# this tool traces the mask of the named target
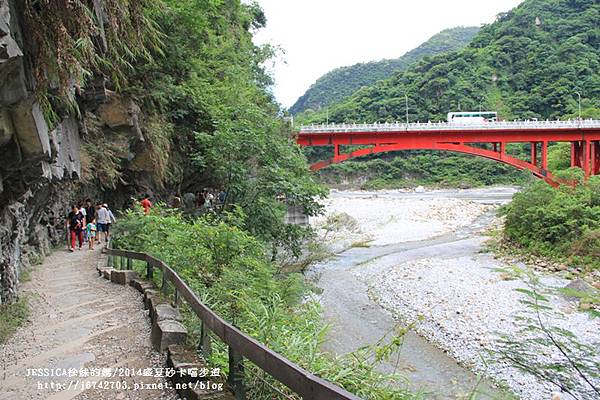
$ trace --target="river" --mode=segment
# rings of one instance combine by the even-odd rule
[[[498,388],[486,378],[481,378],[472,371],[482,371],[486,366],[477,360],[484,357],[493,330],[508,330],[512,323],[511,312],[518,307],[519,296],[513,289],[523,286],[521,281],[503,282],[496,270],[501,264],[490,255],[482,253],[482,247],[487,238],[483,233],[495,219],[498,205],[509,202],[517,190],[509,186],[483,189],[426,191],[416,192],[388,191],[371,192],[333,191],[326,203],[327,215],[313,222],[317,228],[331,225],[331,216],[344,215],[333,230],[321,230],[322,239],[337,253],[335,257],[312,267],[310,274],[322,291],[320,299],[324,309],[324,318],[332,326],[323,349],[335,354],[344,354],[375,343],[401,324],[423,317],[416,330],[406,334],[400,351],[379,367],[386,372],[399,372],[406,377],[414,390],[425,390],[430,399],[461,399],[476,390],[480,399],[512,398],[512,392]],[[523,399],[550,399],[552,388],[510,368],[502,367],[489,374],[508,386]],[[574,325],[584,323],[587,335],[599,327],[575,315]],[[565,282],[548,276],[545,284],[559,286]]]

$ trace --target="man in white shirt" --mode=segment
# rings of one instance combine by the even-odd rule
[[[100,242],[103,236],[105,243],[108,239],[108,223],[110,223],[110,215],[107,209],[102,204],[98,204],[97,209],[97,231],[99,232],[99,236],[98,240]]]

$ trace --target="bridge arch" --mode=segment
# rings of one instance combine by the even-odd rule
[[[314,164],[311,168],[316,171],[331,164],[370,154],[406,150],[437,150],[464,153],[490,159],[510,165],[518,169],[531,171],[533,175],[556,187],[561,184],[576,185],[573,181],[562,180],[553,176],[547,168],[548,143],[553,142],[567,142],[571,144],[571,166],[581,168],[584,172],[585,179],[593,175],[600,175],[600,120],[584,120],[579,119],[564,121],[499,121],[473,125],[456,124],[447,122],[364,124],[336,124],[301,126],[296,138],[297,144],[301,146],[334,146],[334,157],[330,160]],[[531,152],[528,162],[506,154],[506,143],[531,143]],[[370,146],[348,153],[340,153],[340,146]],[[486,143],[488,148],[475,147],[474,143]],[[491,144],[493,150],[489,150]]]
[[[311,170],[316,171],[336,163],[340,163],[347,160],[372,154],[382,153],[395,151],[416,150],[434,150],[455,152],[477,156],[489,159],[509,165],[518,169],[531,171],[533,175],[545,181],[553,187],[557,187],[561,184],[568,184],[572,186],[573,182],[563,180],[552,175],[546,168],[547,143],[542,143],[542,167],[532,163],[516,158],[505,153],[505,143],[500,143],[495,145],[496,149],[492,150],[485,149],[462,143],[432,143],[426,146],[420,145],[412,145],[408,143],[397,144],[377,145],[347,153],[339,153],[339,145],[334,145],[334,157],[327,161],[321,161],[311,165]],[[534,160],[536,156],[535,149],[532,153]]]

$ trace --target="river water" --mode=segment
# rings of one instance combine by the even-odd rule
[[[399,324],[389,312],[370,298],[368,280],[359,279],[354,272],[368,263],[371,275],[385,270],[385,265],[392,263],[399,264],[421,259],[456,259],[462,256],[472,256],[479,253],[485,239],[480,233],[494,218],[495,206],[463,226],[425,239],[409,240],[366,247],[354,247],[338,253],[334,258],[314,266],[311,271],[316,281],[316,285],[322,289],[321,300],[324,310],[324,318],[332,326],[324,346],[326,351],[336,354],[345,354],[366,345],[376,344],[386,333],[393,331]],[[460,365],[450,356],[416,333],[411,331],[406,334],[400,351],[379,367],[384,372],[399,372],[408,379],[410,387],[414,390],[424,390],[430,399],[461,399],[476,390],[480,399],[507,398],[507,393],[494,387],[489,381],[480,378],[468,369]],[[459,199],[487,205],[499,205],[510,201],[516,190],[512,188],[489,188],[474,190],[451,190],[419,193],[409,192],[386,192],[385,196],[414,203],[425,202],[431,199]],[[344,199],[363,198],[370,194],[363,192],[333,192],[331,196]],[[384,213],[394,213],[394,210],[380,210]]]

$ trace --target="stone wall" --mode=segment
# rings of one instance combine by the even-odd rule
[[[129,202],[131,197],[151,190],[155,183],[153,176],[155,167],[149,149],[153,146],[145,139],[145,118],[139,106],[131,99],[106,89],[106,78],[102,76],[91,77],[88,82],[75,90],[82,120],[78,120],[65,114],[57,127],[49,127],[34,90],[35,83],[30,70],[36,61],[28,57],[32,53],[23,40],[22,29],[23,2],[19,0],[0,0],[0,303],[14,300],[18,295],[18,277],[21,271],[30,261],[48,253],[52,245],[65,245],[64,220],[71,204],[86,197],[109,202],[116,209]],[[118,185],[104,187],[89,166],[103,162],[102,155],[108,147],[117,160],[120,176]],[[108,44],[104,35],[104,0],[93,0],[93,7],[99,26],[99,36],[96,41],[100,53],[105,52]],[[90,156],[86,149],[94,148],[96,156]]]
[[[28,74],[16,3],[11,0],[0,0],[0,287],[0,302],[15,300],[18,294],[18,277],[22,266],[27,265],[32,255],[40,256],[48,252],[52,243],[57,243],[62,235],[63,213],[68,204],[73,180],[79,177],[81,169],[79,155],[80,139],[78,122],[68,117],[54,129],[50,130],[32,88],[34,84]]]

